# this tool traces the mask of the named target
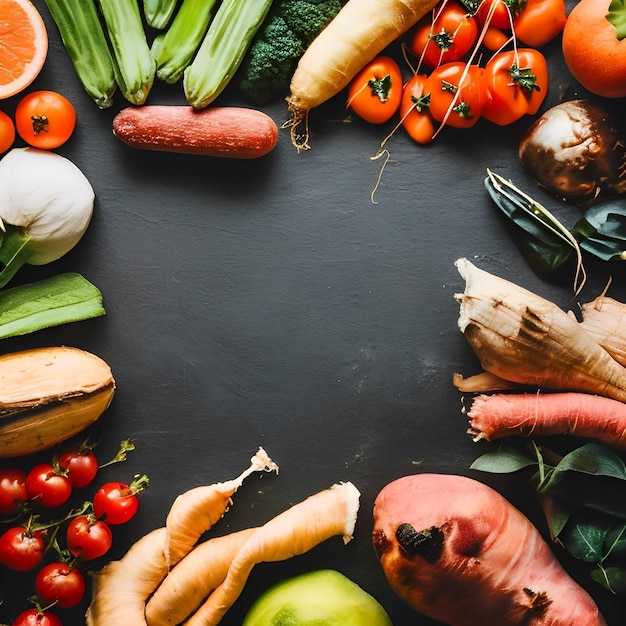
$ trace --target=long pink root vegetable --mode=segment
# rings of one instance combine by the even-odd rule
[[[165,558],[169,567],[173,566],[191,550],[203,533],[209,530],[224,514],[231,503],[231,498],[241,485],[246,477],[255,472],[264,471],[274,471],[278,473],[278,467],[270,458],[261,446],[256,454],[250,459],[250,466],[235,479],[229,481],[200,486],[186,491],[177,497],[171,507],[166,519],[167,534],[165,548]]]
[[[416,610],[451,626],[607,626],[592,598],[563,569],[538,531],[526,517],[497,492],[484,484],[463,476],[436,474],[417,474],[398,479],[385,486],[377,496],[374,506],[373,544],[389,584],[404,601]]]
[[[482,394],[474,397],[466,412],[469,419],[469,427],[468,434],[476,441],[480,439],[492,440],[512,436],[547,436],[563,434],[598,440],[617,449],[626,451],[626,404],[606,397],[574,392],[558,392],[554,393],[506,393]]]
[[[185,622],[186,626],[215,626],[239,597],[254,566],[259,563],[280,561],[303,554],[329,538],[340,535],[347,544],[352,538],[359,506],[360,493],[351,482],[337,484],[309,497],[273,518],[253,533],[236,554],[229,568],[225,579],[209,596],[196,612]]]
[[[146,601],[165,577],[168,569],[164,556],[165,528],[161,527],[150,532],[137,541],[120,560],[110,562],[93,575],[92,600],[86,612],[86,626],[110,626],[114,625],[137,626],[146,626],[145,611]]]

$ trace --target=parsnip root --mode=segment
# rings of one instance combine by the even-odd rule
[[[255,564],[266,562],[282,561],[297,555],[303,554],[322,542],[334,536],[342,536],[345,544],[352,539],[359,505],[360,492],[351,482],[335,484],[330,488],[313,495],[273,518],[253,533],[236,554],[223,581],[192,616],[185,622],[186,626],[213,626],[219,623],[224,615],[239,597]]]
[[[166,519],[167,534],[165,548],[165,557],[167,564],[171,568],[192,549],[202,534],[208,530],[224,515],[231,503],[231,498],[249,475],[255,472],[265,471],[278,473],[279,469],[261,446],[256,454],[251,458],[249,467],[236,478],[229,481],[200,486],[187,491],[177,497],[171,507]]]

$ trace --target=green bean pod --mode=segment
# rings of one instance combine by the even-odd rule
[[[189,104],[196,110],[203,109],[214,101],[225,88],[239,67],[255,35],[263,22],[272,3],[272,0],[223,0],[210,24],[207,32],[194,59],[183,73],[183,85],[185,96]]]
[[[143,0],[144,15],[148,25],[158,30],[164,29],[170,22],[176,10],[177,0]]]
[[[192,61],[202,42],[213,16],[213,10],[216,4],[216,0],[184,0],[168,29],[155,37],[151,50],[156,62],[156,75],[158,79],[168,83],[175,83],[182,77],[185,70]]]
[[[153,85],[156,65],[148,45],[137,0],[98,0],[110,42],[114,69],[118,85],[125,98],[132,104],[139,105],[144,104]]]
[[[61,38],[70,58],[79,81],[87,93],[100,109],[109,108],[113,103],[113,95],[117,87],[113,65],[107,41],[94,0],[45,0],[46,5],[59,31]]]

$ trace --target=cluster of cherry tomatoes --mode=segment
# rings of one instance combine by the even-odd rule
[[[399,64],[389,56],[378,56],[354,78],[349,87],[347,106],[363,119],[374,124],[385,123],[398,113],[402,125],[412,139],[421,144],[429,143],[443,126],[470,128],[482,119],[504,127],[526,116],[535,114],[545,99],[548,87],[548,69],[545,56],[536,48],[549,42],[563,30],[566,18],[565,0],[441,0],[432,12],[417,24],[411,35],[408,51],[415,59],[415,66],[409,79],[405,81]],[[488,51],[489,55],[481,54],[483,49]],[[525,47],[517,46],[522,41]]]
[[[100,465],[93,447],[86,442],[67,444],[48,462],[36,463],[27,472],[15,467],[0,468],[0,520],[5,528],[0,535],[0,567],[15,572],[34,572],[34,594],[30,599],[34,607],[25,610],[12,621],[12,626],[61,626],[61,620],[51,608],[65,609],[77,606],[83,599],[87,586],[83,568],[85,564],[105,555],[111,548],[113,540],[112,526],[126,523],[134,517],[139,507],[138,495],[149,483],[147,475],[135,476],[131,482],[106,482],[96,489],[91,500],[84,501],[81,505],[60,516],[55,515],[77,490],[92,485],[101,467],[126,459],[126,453],[134,448],[131,441],[122,441],[119,452],[111,461]]]
[[[21,98],[15,109],[15,120],[8,114],[0,110],[0,154],[5,152],[13,146],[16,138],[16,132],[28,145],[41,149],[51,150],[59,147],[69,139],[75,129],[76,121],[76,115],[75,110],[71,102],[61,94],[54,91],[41,90],[29,93]]]

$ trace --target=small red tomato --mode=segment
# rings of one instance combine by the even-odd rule
[[[53,562],[45,565],[37,574],[35,580],[35,589],[39,597],[47,604],[53,603],[60,608],[70,608],[79,604],[83,599],[86,587],[84,577],[81,571],[63,562]]]
[[[514,32],[518,40],[531,47],[538,48],[548,43],[563,31],[566,21],[566,8],[564,0],[527,0],[526,5],[514,20]]]
[[[31,146],[49,150],[57,148],[66,142],[73,133],[76,123],[76,116],[74,108],[70,101],[57,92],[44,90],[32,92],[22,98],[16,107],[15,118],[17,131],[21,138]]]
[[[15,132],[15,126],[11,117],[4,112],[0,110],[0,154],[5,152],[11,148],[14,142],[16,133]]]
[[[467,66],[465,62],[451,62],[435,68],[428,78],[427,89],[430,94],[430,112],[434,119],[447,125],[459,128],[468,128],[474,126],[480,118],[488,98],[488,93],[482,77],[484,69],[476,65]]]
[[[475,15],[482,26],[487,22],[491,11],[491,16],[489,22],[490,26],[498,29],[511,31],[512,27],[512,20],[516,17],[526,4],[526,0],[482,0]]]
[[[38,566],[42,559],[45,546],[41,531],[31,533],[25,528],[21,526],[8,528],[0,537],[0,563],[12,570],[22,572],[29,571]]]
[[[92,516],[86,515],[81,515],[69,521],[66,531],[66,541],[68,549],[72,555],[86,562],[100,557],[107,553],[111,547],[113,538],[111,530],[107,523],[101,520],[97,520]]]
[[[8,468],[4,469],[0,469],[0,514],[12,513],[18,510],[20,506],[28,499],[28,494],[25,483],[26,477],[24,472],[15,468]]]
[[[58,460],[59,465],[65,472],[73,488],[81,488],[87,486],[95,479],[99,468],[96,456],[92,449],[81,445],[77,445],[61,451]]]
[[[350,108],[360,117],[366,121],[375,124],[381,124],[386,122],[395,114],[399,107],[402,91],[402,78],[401,71],[397,63],[389,57],[379,56],[360,71],[350,83],[346,108]]]
[[[434,123],[429,111],[430,93],[426,93],[427,75],[420,74],[412,77],[404,86],[400,109],[400,117],[402,125],[411,138],[418,143],[423,144],[430,143],[433,139],[435,132]]]
[[[431,69],[448,62],[460,60],[470,51],[477,41],[479,30],[477,21],[457,0],[448,0],[447,2],[438,4],[433,11],[434,20],[429,17],[424,19],[419,23],[412,40],[411,49],[415,55]]]
[[[534,115],[539,109],[547,94],[548,84],[548,66],[545,58],[542,53],[537,50],[528,48],[517,49],[498,53],[487,62],[483,76],[489,92],[489,98],[483,110],[483,118],[501,126],[510,124],[518,120],[527,114]]]
[[[112,525],[117,525],[126,523],[136,514],[139,506],[139,502],[137,494],[148,487],[149,482],[147,476],[143,475],[141,476],[136,476],[130,484],[119,482],[113,482],[107,483],[98,489],[93,499],[93,509],[96,517],[103,520]]]
[[[34,466],[28,473],[26,477],[26,488],[31,499],[39,501],[44,507],[54,508],[64,504],[69,498],[72,492],[72,487],[68,477],[61,473],[50,464],[45,463],[41,463]]]
[[[43,611],[34,607],[19,614],[12,623],[12,626],[63,626],[60,618],[49,610]]]

